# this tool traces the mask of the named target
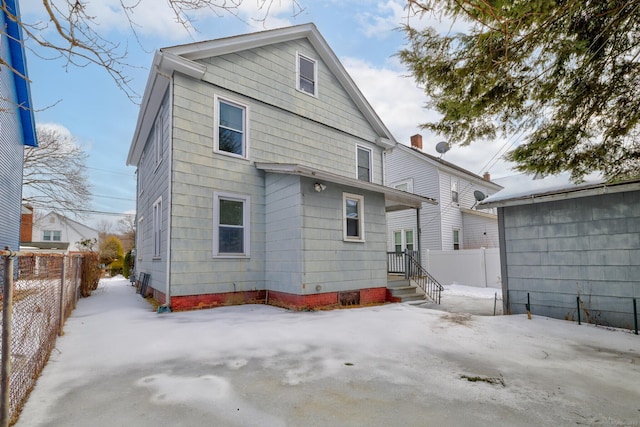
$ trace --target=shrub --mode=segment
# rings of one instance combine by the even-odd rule
[[[86,252],[82,254],[81,275],[81,282],[80,286],[81,294],[84,298],[90,296],[93,290],[97,289],[101,273],[99,266],[99,255],[95,252]]]

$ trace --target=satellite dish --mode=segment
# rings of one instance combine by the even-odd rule
[[[475,198],[477,202],[479,202],[483,200],[487,197],[483,192],[479,190],[475,190],[474,193],[474,198]]]
[[[485,199],[488,196],[483,193],[483,192],[479,190],[475,190],[474,193],[474,197],[476,200],[476,201],[471,208],[472,209],[474,209],[478,203]]]
[[[449,144],[445,141],[441,141],[435,147],[437,152],[441,154],[441,156],[445,153],[450,149]]]

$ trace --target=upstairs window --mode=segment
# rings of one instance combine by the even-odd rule
[[[344,240],[349,241],[356,241],[360,242],[364,241],[364,221],[363,214],[364,198],[363,196],[343,193],[344,233]]]
[[[246,158],[247,154],[247,107],[243,105],[216,97],[216,106],[217,110],[215,128],[215,151]]]
[[[155,165],[158,166],[162,162],[163,156],[163,131],[162,108],[158,113],[154,125],[154,132],[153,139],[154,137],[155,155]]]
[[[371,160],[372,154],[370,149],[361,146],[357,146],[357,179],[370,182],[372,180],[371,165],[372,161]]]
[[[458,184],[458,180],[454,178],[451,178],[451,199],[452,203],[457,205],[459,202]]]
[[[398,182],[392,185],[393,188],[403,191],[408,192],[413,192],[413,182],[410,178],[409,180]]]
[[[43,241],[61,241],[61,231],[57,230],[44,230],[43,233]]]
[[[317,96],[317,62],[314,60],[298,53],[297,58],[297,89],[313,96]]]

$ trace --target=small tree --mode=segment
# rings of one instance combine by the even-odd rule
[[[122,271],[123,255],[123,251],[122,244],[119,239],[115,236],[108,236],[100,245],[100,254],[99,258],[101,263],[110,268],[113,266],[120,272]]]

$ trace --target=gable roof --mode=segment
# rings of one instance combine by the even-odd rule
[[[196,78],[202,78],[206,69],[204,65],[194,62],[197,60],[288,41],[305,38],[310,42],[321,58],[349,95],[352,100],[378,135],[376,144],[384,148],[392,148],[398,143],[365,98],[313,23],[300,25],[224,38],[164,48],[156,53],[141,105],[138,121],[127,160],[127,165],[136,165],[140,158],[153,121],[168,85],[168,77],[176,70]]]
[[[0,10],[5,19],[6,29],[11,67],[15,70],[13,73],[15,87],[20,121],[22,126],[23,144],[28,146],[37,147],[37,140],[35,126],[35,122],[32,105],[30,87],[28,76],[24,46],[24,41],[21,27],[16,20],[20,19],[19,5],[17,0],[4,0],[6,7],[6,11]]]
[[[502,189],[503,187],[493,181],[487,180],[480,176],[466,169],[437,157],[424,152],[414,147],[410,147],[403,144],[398,144],[395,149],[400,149],[412,154],[437,167],[443,167],[448,172],[460,176],[464,176],[469,179],[480,182],[489,186],[491,186],[498,190]]]
[[[82,236],[93,234],[99,234],[98,230],[82,224],[69,218],[54,211],[51,211],[40,219],[40,223],[50,216],[56,216],[61,223],[65,223],[68,227],[72,229]]]

